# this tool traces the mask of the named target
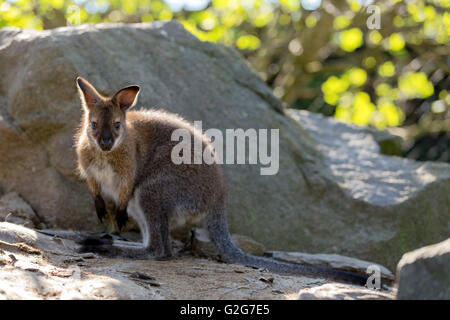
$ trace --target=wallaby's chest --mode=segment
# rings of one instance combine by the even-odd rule
[[[116,202],[117,202],[119,194],[120,183],[121,179],[117,172],[114,168],[112,164],[105,159],[97,159],[92,161],[86,171],[87,171],[88,175],[92,176],[101,187],[102,195]]]

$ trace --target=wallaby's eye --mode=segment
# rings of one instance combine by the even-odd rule
[[[97,129],[97,122],[91,122],[92,129],[95,129],[93,130]]]
[[[115,122],[114,124],[114,128],[117,130],[119,130],[121,125],[121,123],[119,122]]]

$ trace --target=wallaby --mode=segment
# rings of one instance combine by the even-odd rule
[[[179,142],[171,139],[173,130],[181,128],[186,129],[197,139],[201,139],[203,148],[215,156],[214,151],[208,138],[179,116],[171,113],[155,110],[129,111],[136,103],[140,88],[136,85],[128,86],[120,90],[111,97],[104,97],[85,79],[78,77],[77,84],[83,109],[82,125],[75,137],[78,165],[81,176],[86,179],[94,199],[97,216],[101,221],[106,214],[105,197],[116,204],[115,215],[119,229],[125,225],[129,214],[136,220],[141,231],[143,242],[142,247],[118,246],[109,241],[96,241],[85,239],[82,250],[132,257],[147,257],[166,258],[171,256],[170,230],[185,224],[203,221],[213,243],[224,261],[260,268],[264,268],[275,273],[319,277],[362,285],[366,284],[367,277],[356,273],[290,263],[279,262],[273,259],[254,256],[246,253],[236,246],[229,233],[226,210],[226,186],[223,169],[217,162],[212,164],[174,164],[171,159],[172,148]]]

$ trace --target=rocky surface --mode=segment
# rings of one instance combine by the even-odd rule
[[[397,299],[418,299],[422,300],[439,299],[443,299],[450,300],[450,238],[442,242],[421,248],[404,254],[398,265],[397,270],[398,286]]]
[[[448,181],[450,177],[450,168],[448,164],[433,162],[421,162],[411,161],[403,158],[380,155],[380,147],[377,141],[380,137],[375,130],[368,130],[368,128],[343,123],[327,117],[305,111],[290,110],[289,113],[292,117],[300,122],[317,145],[327,164],[333,180],[337,182],[340,187],[346,191],[355,199],[361,200],[369,204],[386,207],[402,203],[412,198],[429,184],[439,181]]]
[[[142,87],[138,108],[160,108],[179,113],[189,120],[202,120],[205,128],[280,128],[280,162],[278,175],[261,177],[259,165],[227,165],[229,222],[232,232],[249,236],[272,250],[284,250],[317,253],[338,253],[372,261],[394,268],[403,253],[448,238],[450,215],[450,165],[422,163],[380,155],[378,143],[390,140],[369,130],[339,123],[304,112],[282,112],[282,105],[272,94],[269,88],[253,73],[235,50],[218,45],[199,41],[175,22],[159,23],[122,25],[116,24],[85,25],[48,31],[36,31],[5,28],[0,30],[0,158],[0,190],[17,192],[30,204],[42,221],[49,228],[100,229],[85,184],[78,180],[75,170],[75,157],[72,138],[81,116],[81,110],[75,84],[76,75],[85,77],[104,93],[111,93],[125,85],[137,83]]]
[[[331,284],[327,283],[310,288],[300,289],[297,299],[300,300],[381,300],[392,299],[393,292],[389,293],[385,291],[370,290],[363,288],[355,286],[351,286],[340,284]]]
[[[26,202],[15,192],[11,192],[0,197],[0,221],[10,222],[28,227],[39,227],[39,219],[36,215],[34,211],[27,202]]]
[[[75,243],[69,239],[46,235],[24,227],[8,223],[0,223],[0,299],[298,299],[300,289],[320,288],[327,283],[326,290],[344,292],[352,298],[377,299],[393,299],[394,291],[378,291],[311,278],[283,276],[238,265],[221,263],[180,253],[176,258],[168,261],[140,260],[105,258],[90,253],[77,254]],[[60,234],[70,238],[69,232]]]
[[[394,276],[387,268],[373,262],[365,261],[354,258],[333,254],[312,254],[297,252],[290,252],[274,251],[268,253],[271,257],[277,260],[293,263],[317,266],[341,270],[367,275],[368,268],[379,268],[381,277],[387,283],[393,282]]]
[[[212,242],[211,241],[207,232],[205,229],[198,228],[194,228],[191,233],[191,237],[190,241],[191,247],[195,252],[202,256],[206,257],[215,258],[219,255]],[[236,245],[243,250],[248,253],[255,255],[260,256],[264,255],[265,249],[264,245],[261,244],[248,237],[242,235],[236,234],[232,234],[232,238]]]

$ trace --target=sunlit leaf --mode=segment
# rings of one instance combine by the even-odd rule
[[[403,49],[405,45],[405,42],[403,38],[400,34],[396,33],[394,33],[390,35],[388,45],[389,50],[395,51],[399,51]]]
[[[395,75],[395,68],[394,64],[390,61],[388,61],[384,63],[378,68],[378,73],[383,77],[391,77]]]
[[[398,86],[402,93],[404,95],[409,98],[426,98],[430,96],[434,93],[434,88],[431,82],[427,78],[426,74],[422,72],[410,72],[400,76],[398,82]]]
[[[425,18],[426,20],[433,21],[436,17],[436,13],[435,9],[431,6],[426,6],[424,11],[425,13]]]
[[[158,12],[162,10],[163,8],[163,3],[160,1],[151,1],[151,10],[154,12]]]
[[[365,92],[358,92],[355,96],[353,101],[353,105],[352,122],[359,125],[368,125],[371,120],[372,114],[376,109],[375,105],[370,101],[369,95]]]
[[[270,7],[266,6],[256,11],[252,18],[251,17],[252,24],[259,28],[264,26],[272,20],[273,16],[273,12]]]
[[[363,66],[368,69],[371,69],[375,67],[376,65],[376,59],[374,57],[370,56],[368,57],[366,57],[363,61]]]
[[[351,22],[351,19],[347,17],[342,15],[335,18],[333,24],[334,28],[337,30],[343,29],[349,26]]]
[[[361,86],[365,83],[367,79],[367,75],[366,71],[360,68],[352,68],[346,73],[348,73],[348,77],[351,84],[355,86]]]
[[[250,35],[244,35],[242,36],[241,36],[237,39],[236,44],[237,47],[242,50],[256,50],[260,45],[260,41],[256,36]]]
[[[317,23],[317,19],[315,15],[313,14],[311,14],[307,16],[305,20],[305,25],[309,28],[313,28]]]
[[[350,5],[351,10],[355,12],[357,12],[361,10],[361,5],[359,4],[357,0],[347,0],[347,1]]]
[[[391,89],[391,86],[385,83],[380,83],[382,84],[377,85],[375,89],[376,94],[381,97],[386,96],[388,95]]]
[[[62,8],[64,4],[64,0],[50,0],[49,2],[52,7],[56,9],[58,9]]]
[[[345,122],[351,122],[352,117],[350,116],[352,115],[351,108],[344,106],[340,106],[340,105],[336,107],[335,116],[334,114],[335,118]]]
[[[348,88],[350,84],[349,82],[343,79],[341,79],[335,76],[330,76],[322,85],[322,90],[324,94],[339,93],[341,93],[348,89]]]
[[[283,25],[288,25],[291,21],[291,19],[289,15],[285,13],[280,15],[279,20],[280,25],[285,26]]]
[[[229,6],[229,2],[231,1],[227,0],[213,0],[212,3],[213,7],[219,9],[224,9],[228,7]]]
[[[389,126],[396,126],[402,123],[404,117],[403,113],[393,102],[388,99],[380,99],[377,104],[378,111],[382,113],[384,116],[386,121],[386,125]]]
[[[376,30],[371,30],[369,34],[369,41],[374,44],[377,45],[379,45],[383,39],[383,38],[380,32]]]
[[[152,22],[154,19],[152,14],[146,13],[148,14],[144,14],[141,19],[142,22]]]
[[[329,104],[332,105],[336,105],[338,103],[339,99],[339,95],[335,93],[325,93],[324,96],[324,101]]]
[[[360,29],[358,28],[354,28],[340,32],[339,36],[340,46],[344,51],[351,52],[355,50],[361,46],[363,42],[363,35]]]
[[[300,0],[279,0],[280,5],[281,5],[283,10],[287,12],[293,12],[299,10],[300,6]]]
[[[168,20],[172,19],[173,15],[171,11],[167,9],[163,9],[159,14],[159,16],[158,16],[160,20]]]

